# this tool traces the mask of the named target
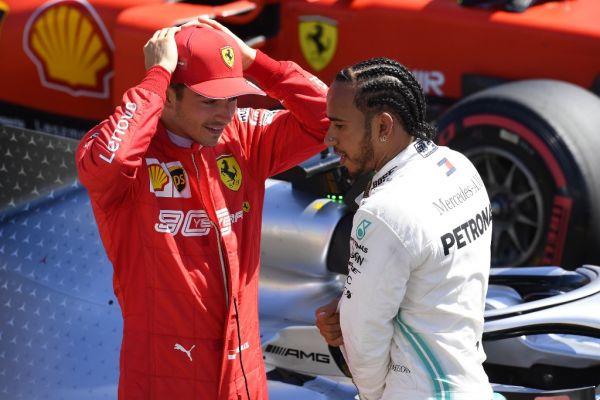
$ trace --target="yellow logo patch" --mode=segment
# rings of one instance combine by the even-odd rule
[[[8,5],[5,2],[1,1],[0,2],[0,29],[2,26],[2,24],[7,13],[8,13],[9,9]]]
[[[177,192],[182,192],[186,187],[186,176],[183,167],[179,165],[169,167],[169,172],[172,178],[173,186],[179,191]]]
[[[238,190],[241,184],[242,180],[242,172],[240,167],[236,159],[231,155],[224,155],[217,158],[217,164],[219,171],[220,178],[227,188],[234,191]]]
[[[246,213],[250,211],[250,203],[248,201],[244,201],[243,204],[243,208],[242,208],[245,213],[246,211]]]
[[[328,65],[334,56],[337,46],[338,35],[337,22],[331,19],[319,16],[301,16],[298,28],[300,46],[305,59],[312,68],[316,71],[320,71]]]
[[[156,197],[167,198],[191,198],[191,190],[188,184],[188,176],[181,162],[180,161],[162,162],[154,158],[146,158],[145,160],[148,167],[148,172],[150,183],[149,188],[150,192],[155,194]]]
[[[154,164],[155,165],[150,165],[148,169],[149,173],[150,181],[152,188],[156,191],[162,191],[168,182],[168,177],[163,169],[160,165]]]
[[[88,2],[67,0],[68,1],[49,1],[34,11],[28,20],[24,34],[24,50],[35,65],[43,86],[66,92],[74,96],[86,96],[100,98],[108,98],[110,89],[109,82],[112,75],[112,64],[113,44],[103,23],[99,18],[97,12]]]
[[[221,49],[221,56],[226,65],[230,68],[233,68],[234,62],[234,51],[232,47],[230,46],[226,46],[222,48]]]

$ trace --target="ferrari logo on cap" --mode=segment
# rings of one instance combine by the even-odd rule
[[[241,169],[236,159],[231,155],[224,155],[217,158],[217,165],[219,170],[219,174],[221,179],[225,186],[231,190],[236,191],[239,189],[242,181],[242,174]]]
[[[306,60],[314,70],[320,71],[326,67],[332,59],[337,47],[338,30],[337,29],[337,22],[331,19],[319,16],[302,16],[298,27],[300,47]]]
[[[230,46],[226,46],[222,48],[221,49],[221,56],[226,65],[230,68],[233,68],[234,62],[234,51],[232,47]]]

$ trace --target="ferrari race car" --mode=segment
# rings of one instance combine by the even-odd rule
[[[339,69],[370,56],[390,56],[409,66],[428,94],[432,119],[439,125],[439,141],[467,154],[481,170],[493,202],[495,219],[493,265],[560,265],[571,269],[586,262],[600,263],[600,207],[600,167],[599,163],[600,89],[600,3],[595,0],[350,0],[346,1],[324,0],[0,0],[0,124],[20,127],[78,138],[96,122],[109,115],[125,90],[141,80],[144,74],[142,46],[157,28],[185,23],[199,15],[212,15],[248,42],[276,58],[294,60],[329,84]],[[276,107],[280,105],[248,97],[239,101],[244,105]]]
[[[76,140],[14,128],[0,127],[0,240],[0,399],[100,400],[116,398],[122,322],[120,310],[112,288],[111,266],[104,253],[86,190],[77,182],[74,161]],[[261,251],[260,312],[261,333],[271,400],[353,400],[356,394],[339,350],[327,346],[314,325],[314,309],[340,295],[347,275],[352,207],[339,197],[328,196],[331,183],[343,191],[346,200],[362,190],[360,179],[350,187],[333,154],[323,154],[267,183]],[[484,347],[488,357],[485,367],[496,391],[510,400],[595,400],[600,379],[600,266],[583,265],[571,272],[556,266],[493,269],[486,303]]]

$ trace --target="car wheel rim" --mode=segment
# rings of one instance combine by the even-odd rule
[[[530,259],[540,244],[544,227],[544,206],[541,188],[530,169],[512,153],[495,147],[484,146],[470,149],[464,153],[473,163],[477,169],[487,189],[492,209],[493,221],[491,263],[496,266],[505,265],[520,265]]]

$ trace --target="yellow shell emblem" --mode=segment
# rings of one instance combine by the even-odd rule
[[[154,165],[149,166],[148,170],[149,172],[150,182],[152,187],[154,191],[162,191],[169,180],[163,168],[159,165],[154,164]]]
[[[334,56],[337,46],[338,35],[337,22],[331,19],[319,16],[301,16],[298,28],[300,48],[304,57],[310,66],[316,71],[320,71],[328,65]]]
[[[67,92],[74,96],[86,96],[104,98],[109,96],[109,80],[112,75],[112,53],[113,45],[105,27],[90,3],[70,0],[70,1],[49,2],[34,12],[28,21],[25,31],[25,49],[29,57],[37,67],[41,82],[44,86]]]
[[[5,18],[8,13],[9,9],[8,5],[6,3],[2,1],[0,1],[0,29],[2,26],[2,24]]]
[[[224,62],[229,68],[233,68],[234,63],[235,59],[234,52],[233,48],[230,46],[226,46],[222,48],[221,49],[221,56]]]
[[[221,180],[225,185],[228,188],[236,192],[240,187],[242,180],[242,172],[240,167],[237,161],[233,156],[229,155],[225,155],[218,158],[217,163]]]

